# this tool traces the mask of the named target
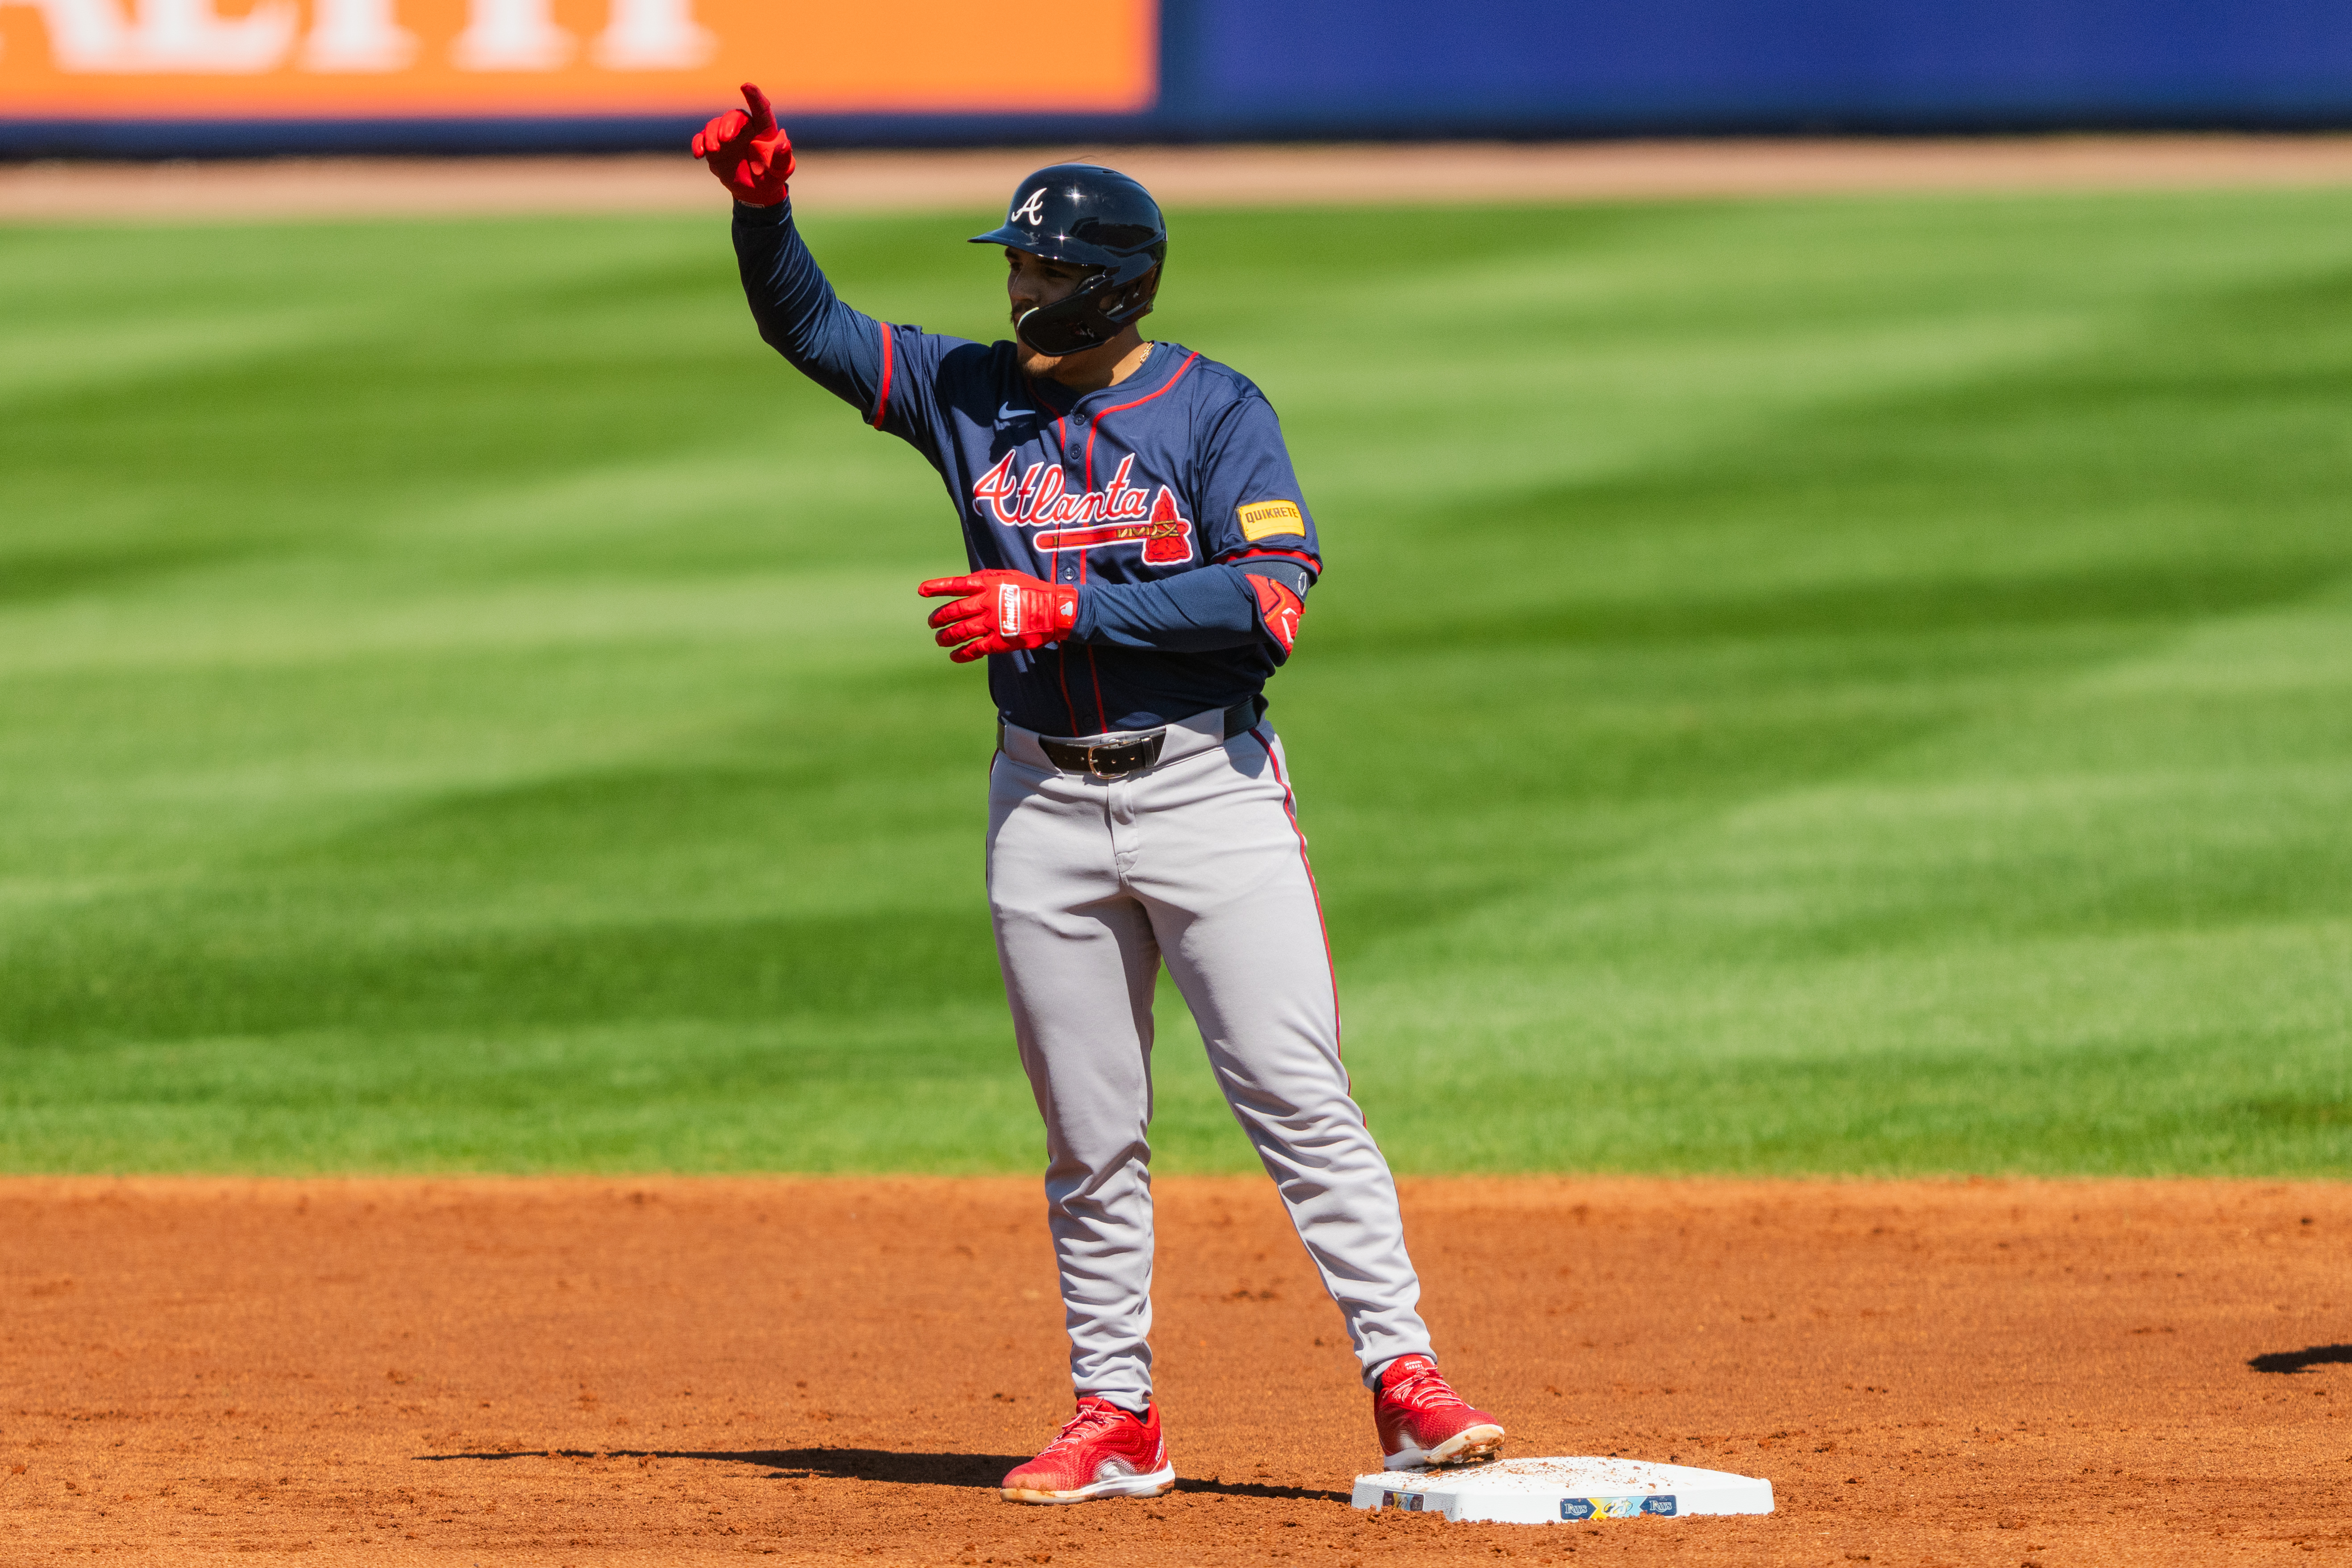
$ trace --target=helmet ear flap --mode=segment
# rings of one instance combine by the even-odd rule
[[[1155,266],[1141,278],[1122,286],[1115,283],[1106,287],[1099,310],[1105,320],[1118,327],[1123,327],[1150,313],[1155,305],[1160,268]]]
[[[1129,321],[1138,320],[1153,310],[1164,267],[1164,260],[1155,263],[1151,269],[1127,290],[1127,297],[1133,313],[1124,318]]]
[[[1037,352],[1056,357],[1084,352],[1109,342],[1126,326],[1150,312],[1155,301],[1160,263],[1148,255],[1135,257],[1090,275],[1069,295],[1053,304],[1031,310],[1020,318],[1015,331],[1022,341]]]

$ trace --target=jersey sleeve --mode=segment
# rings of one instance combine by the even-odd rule
[[[1073,641],[1160,651],[1208,651],[1246,646],[1264,637],[1272,637],[1277,664],[1287,657],[1297,621],[1265,617],[1257,580],[1243,568],[1256,563],[1262,574],[1273,574],[1272,563],[1245,562],[1234,564],[1204,564],[1166,578],[1134,584],[1088,583],[1081,587],[1077,615],[1070,635]],[[1302,598],[1310,579],[1303,568],[1285,561],[1280,568],[1291,575],[1294,605]]]
[[[1291,464],[1274,408],[1253,387],[1218,413],[1210,426],[1200,453],[1202,474],[1198,504],[1206,562],[1226,563],[1260,556],[1284,557],[1319,575],[1321,560],[1315,525]]]
[[[940,381],[955,356],[986,355],[980,344],[877,321],[841,301],[800,236],[788,201],[772,207],[736,206],[732,236],[747,300],[763,340],[806,376],[858,409],[867,424],[908,440],[934,460]]]

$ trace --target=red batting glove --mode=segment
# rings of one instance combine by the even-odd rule
[[[706,160],[711,172],[741,203],[759,206],[774,206],[788,198],[787,181],[796,166],[788,136],[778,126],[772,105],[758,85],[746,83],[740,88],[751,112],[732,109],[710,120],[690,142],[694,157]]]
[[[934,611],[927,624],[938,629],[937,643],[950,649],[953,662],[970,662],[987,655],[1036,647],[1061,639],[1076,623],[1080,592],[1076,586],[1056,584],[1014,571],[990,569],[967,575],[925,581],[918,591],[924,597],[955,596],[954,602]]]

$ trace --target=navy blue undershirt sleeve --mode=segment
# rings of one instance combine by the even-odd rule
[[[1134,648],[1172,651],[1207,651],[1245,646],[1263,638],[1279,664],[1286,659],[1286,650],[1265,629],[1255,592],[1242,563],[1202,566],[1166,579],[1130,584],[1090,583],[1083,586],[1070,640]],[[1297,563],[1253,561],[1249,566],[1262,574],[1276,575],[1303,599],[1313,576]]]
[[[797,369],[871,418],[882,372],[881,335],[877,321],[841,302],[800,237],[788,201],[771,207],[735,206],[732,234],[746,296],[761,337]]]

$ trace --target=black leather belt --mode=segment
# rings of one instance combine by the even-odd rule
[[[1113,742],[1083,743],[1040,738],[1039,745],[1048,761],[1064,773],[1087,773],[1107,779],[1124,777],[1143,772],[1155,765],[1164,745],[1165,729],[1144,732]]]
[[[1090,742],[1039,737],[1038,745],[1049,762],[1062,772],[1110,779],[1131,776],[1156,766],[1165,743],[1167,730],[1163,728],[1109,740]],[[1229,740],[1248,731],[1257,722],[1259,712],[1255,700],[1246,700],[1223,711],[1223,737]]]

